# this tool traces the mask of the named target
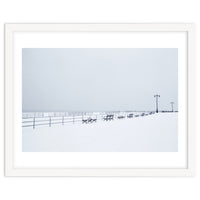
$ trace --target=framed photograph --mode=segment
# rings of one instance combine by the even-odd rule
[[[189,24],[5,24],[5,176],[193,176],[195,171],[195,65],[195,51],[194,24]]]

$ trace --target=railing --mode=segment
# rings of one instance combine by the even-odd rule
[[[95,123],[100,120],[105,121],[119,120],[127,118],[128,119],[139,117],[143,117],[149,115],[155,114],[155,112],[148,112],[134,113],[134,115],[131,111],[130,113],[124,112],[116,112],[118,113],[107,114],[103,113],[92,115],[88,115],[76,116],[78,115],[70,116],[64,116],[56,117],[52,116],[44,117],[32,117],[22,118],[22,127],[31,127],[35,130],[36,126],[47,126],[51,127],[51,126],[56,124],[60,124],[64,125],[68,123],[74,123],[72,124],[79,122],[83,124],[85,123],[86,124]]]
[[[82,122],[82,118],[77,116],[73,117],[67,117],[64,116],[60,117],[49,117],[39,118],[35,117],[31,118],[23,118],[22,121],[22,127],[33,127],[33,129],[37,126],[42,126],[46,125],[50,127],[54,124],[60,124],[65,125],[63,124],[69,123]]]

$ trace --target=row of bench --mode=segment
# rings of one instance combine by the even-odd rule
[[[132,118],[134,117],[145,116],[155,114],[155,112],[149,112],[151,113],[146,114],[148,113],[143,113],[139,115],[140,114],[135,115],[133,114],[132,113],[127,115],[127,119],[128,118]],[[87,119],[82,119],[82,123],[88,124],[89,123],[97,122],[97,121],[96,117],[95,119],[90,117]],[[114,120],[114,116],[113,114],[109,114],[105,116],[101,119],[104,121],[109,121]],[[123,119],[126,118],[126,116],[122,115],[116,117],[119,119]]]

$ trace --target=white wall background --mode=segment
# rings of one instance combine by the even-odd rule
[[[156,0],[103,0],[99,1],[91,0],[36,0],[32,1],[24,0],[2,0],[0,3],[0,63],[0,102],[0,128],[1,136],[0,159],[0,199],[5,200],[28,200],[35,200],[46,199],[51,200],[55,199],[64,200],[68,199],[73,200],[82,199],[93,200],[112,199],[119,200],[117,199],[158,200],[172,200],[179,199],[186,200],[190,199],[195,200],[200,200],[200,189],[199,158],[197,164],[197,173],[196,177],[188,178],[181,177],[155,178],[64,178],[28,178],[12,178],[4,177],[4,129],[3,124],[4,117],[3,113],[4,109],[4,102],[3,98],[4,86],[4,23],[76,23],[81,22],[107,23],[111,22],[118,23],[126,22],[133,23],[149,23],[154,22],[167,23],[191,22],[197,24],[197,35],[198,35],[200,23],[199,0],[170,0],[166,1]],[[200,42],[197,37],[197,50],[200,46]],[[196,77],[200,78],[199,69]],[[200,98],[200,91],[198,91],[197,97]],[[200,127],[197,127],[197,135],[199,130]],[[199,139],[196,145],[200,145]],[[200,80],[197,85],[200,86]],[[198,57],[197,59],[197,67],[198,65]],[[200,148],[197,148],[199,153]],[[198,106],[198,113],[200,111]]]

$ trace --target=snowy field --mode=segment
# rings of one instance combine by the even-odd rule
[[[87,124],[78,123],[56,124],[50,127],[46,126],[41,126],[34,129],[31,127],[22,127],[22,148],[23,152],[174,152],[178,151],[178,113],[159,113],[142,117],[120,119],[111,121],[99,121],[95,123]]]

